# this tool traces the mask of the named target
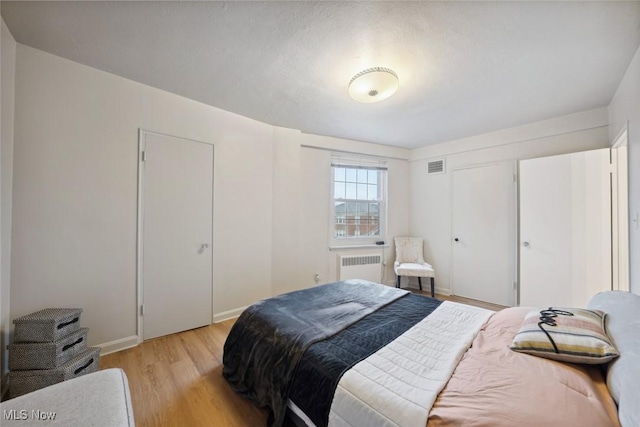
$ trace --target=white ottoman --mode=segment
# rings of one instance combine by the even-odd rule
[[[134,426],[134,420],[128,383],[125,373],[120,369],[107,369],[62,382],[4,402],[0,404],[0,426],[63,426],[68,427],[83,426],[105,427]]]

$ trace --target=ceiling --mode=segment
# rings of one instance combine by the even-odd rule
[[[361,2],[273,2],[165,2],[59,2],[1,2],[1,14],[17,42],[266,123],[311,133],[411,148],[452,140],[608,105],[640,42],[640,2]],[[349,97],[347,89],[351,77],[364,69],[377,66],[392,68],[398,75],[401,87],[393,97],[375,104],[360,104]]]

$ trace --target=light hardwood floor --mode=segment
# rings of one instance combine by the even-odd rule
[[[235,319],[147,341],[136,347],[107,355],[101,358],[100,365],[101,369],[116,367],[122,368],[128,377],[136,426],[187,426],[191,427],[204,426],[245,426],[250,427],[266,425],[266,411],[255,408],[252,404],[238,395],[231,389],[222,376],[222,359],[224,342]]]
[[[101,369],[116,367],[122,368],[128,376],[136,425],[140,427],[163,426],[187,426],[191,427],[208,426],[222,427],[226,426],[255,427],[266,425],[266,411],[257,408],[234,392],[222,377],[222,359],[224,342],[235,319],[147,341],[134,348],[103,356],[100,362]],[[504,307],[463,298],[435,295],[440,298],[496,310]],[[416,293],[429,294],[425,291],[412,290]]]
[[[436,298],[442,300],[446,300],[479,307],[495,311],[501,310],[508,307],[500,305],[482,301],[456,296],[448,296],[444,295],[436,294]],[[410,291],[414,293],[423,295],[430,296],[430,291],[424,290],[420,291],[420,290],[411,288]]]

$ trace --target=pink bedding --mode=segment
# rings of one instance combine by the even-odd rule
[[[435,402],[428,419],[427,427],[458,426],[524,427],[561,425],[564,427],[607,426],[619,426],[616,406],[608,392],[599,366],[576,365],[554,361],[511,351],[509,346],[530,308],[510,308],[498,312],[485,324],[454,372],[450,380]]]

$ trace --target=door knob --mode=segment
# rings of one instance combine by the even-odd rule
[[[200,254],[204,252],[204,250],[208,248],[209,246],[210,245],[206,243],[202,243],[204,244],[201,244],[200,249],[199,247],[198,253],[200,253]]]
[[[459,238],[457,238],[453,239],[457,242],[459,241]]]
[[[528,241],[524,241],[526,242],[523,242],[523,246],[526,247],[530,247],[530,243]]]

